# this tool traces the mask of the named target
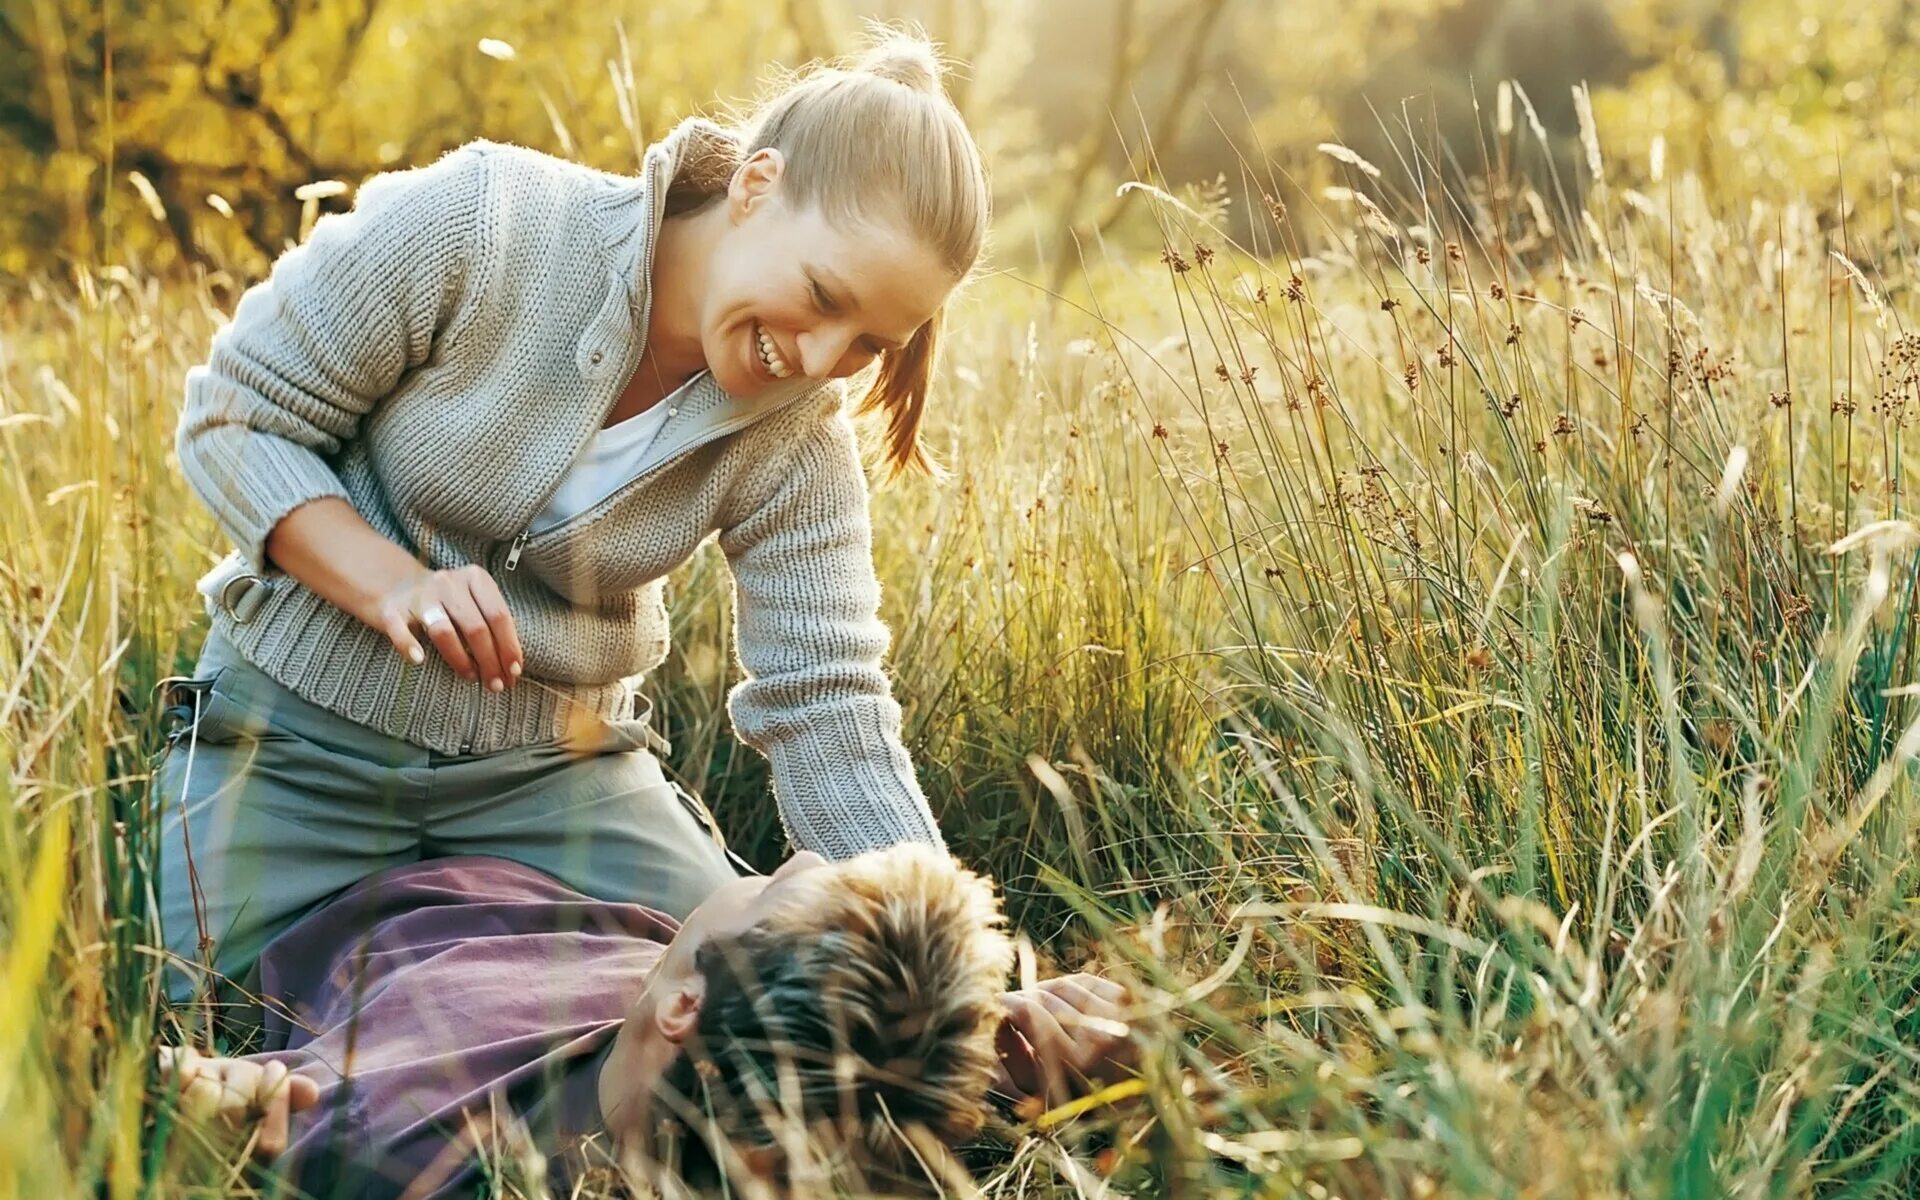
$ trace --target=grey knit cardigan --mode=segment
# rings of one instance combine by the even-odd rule
[[[704,373],[675,405],[632,482],[574,519],[532,536],[528,527],[608,413],[639,361],[648,329],[652,251],[680,153],[709,124],[692,118],[648,150],[638,177],[607,173],[519,146],[473,141],[425,167],[379,174],[361,185],[353,211],[326,216],[241,299],[231,322],[213,337],[208,362],[189,370],[176,450],[185,475],[238,549],[200,582],[215,627],[252,663],[306,699],[351,720],[444,754],[489,754],[562,738],[582,720],[629,720],[639,679],[665,660],[670,643],[663,579],[715,533],[733,575],[736,648],[745,677],[726,698],[735,733],[769,759],[781,817],[793,845],[838,858],[905,840],[943,844],[900,737],[901,714],[881,664],[891,636],[879,617],[865,481],[840,381],[788,380],[748,399],[733,398]],[[436,655],[413,667],[387,641],[264,560],[264,542],[275,523],[299,505],[327,496],[345,498],[379,531],[437,570],[479,563],[500,583],[524,646],[525,678],[500,694],[456,676]]]

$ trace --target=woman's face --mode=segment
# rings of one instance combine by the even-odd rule
[[[820,380],[850,376],[869,364],[885,349],[899,348],[942,306],[959,281],[925,245],[890,221],[870,221],[838,228],[815,207],[795,211],[782,196],[783,155],[771,148],[757,151],[737,170],[725,200],[727,220],[709,261],[699,333],[705,360],[719,386],[742,398],[795,375]]]

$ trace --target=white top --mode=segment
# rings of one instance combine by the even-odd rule
[[[635,478],[644,455],[686,391],[698,380],[703,370],[644,411],[596,433],[578,455],[561,484],[531,525],[530,533],[537,534],[563,523],[597,504]]]

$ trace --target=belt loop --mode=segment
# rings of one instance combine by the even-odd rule
[[[676,782],[669,780],[668,785],[683,806],[710,837],[739,875],[758,876],[762,874],[729,846],[710,810],[698,797]]]
[[[265,580],[262,576],[249,572],[237,575],[222,585],[218,594],[219,605],[235,623],[246,624],[254,617],[267,598],[268,588]],[[236,585],[241,586],[236,595]]]

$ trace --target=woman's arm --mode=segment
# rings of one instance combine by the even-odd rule
[[[794,846],[839,859],[906,840],[945,845],[900,738],[901,714],[882,663],[891,635],[878,616],[880,590],[873,568],[866,482],[851,424],[842,414],[819,425],[778,469],[778,482],[755,510],[721,534],[719,542],[734,574],[736,644],[747,677],[728,694],[729,713],[739,738],[770,759],[783,824]]]
[[[263,544],[283,516],[310,500],[346,494],[328,459],[358,433],[359,422],[393,391],[405,371],[426,361],[467,287],[485,189],[486,154],[477,147],[451,152],[430,166],[374,176],[363,184],[353,210],[321,218],[306,242],[281,254],[268,276],[243,294],[230,324],[214,335],[207,363],[189,369],[176,445],[184,475],[255,570],[270,571]]]
[[[450,619],[423,628],[450,667],[463,678],[484,680],[492,690],[501,691],[521,674],[523,658],[512,618],[495,580],[478,564],[452,570],[431,571],[398,545],[380,534],[344,499],[324,497],[296,508],[276,524],[266,540],[266,556],[277,566],[336,607],[386,635],[399,653],[418,665],[425,655],[413,631],[421,615],[438,605]]]
[[[320,219],[306,242],[281,255],[266,278],[243,294],[230,325],[215,335],[208,362],[189,371],[176,446],[184,475],[254,569],[266,575],[281,569],[339,607],[387,635],[399,652],[418,662],[425,656],[411,629],[438,605],[450,618],[426,628],[436,648],[458,673],[501,689],[518,674],[519,648],[499,590],[480,567],[433,573],[353,511],[329,458],[358,433],[360,421],[396,388],[404,372],[426,361],[470,284],[486,184],[486,152],[468,145],[425,167],[376,175],[361,186],[354,209]]]

